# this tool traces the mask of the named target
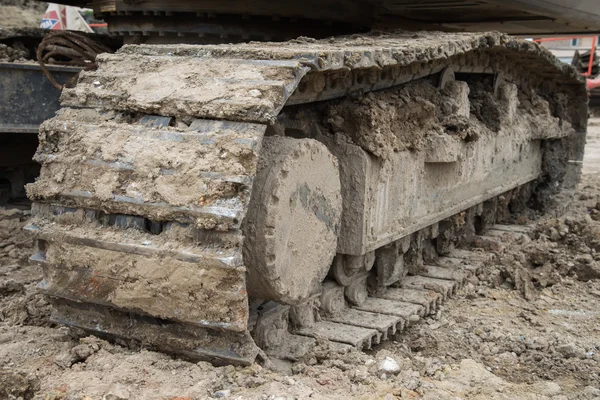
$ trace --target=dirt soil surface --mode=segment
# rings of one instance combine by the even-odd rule
[[[30,0],[0,0],[0,27],[4,28],[17,27],[39,27],[43,16],[47,8],[47,3]]]
[[[594,119],[590,126],[583,180],[567,213],[559,218],[549,216],[536,222],[532,234],[504,240],[504,245],[487,247],[496,258],[436,315],[428,318],[370,352],[335,353],[324,343],[305,359],[291,366],[215,367],[207,363],[191,363],[143,349],[132,349],[87,336],[81,336],[49,322],[50,308],[35,287],[41,276],[41,269],[27,260],[33,250],[29,239],[22,230],[29,212],[22,209],[0,209],[0,399],[74,400],[163,399],[174,400],[216,398],[247,399],[419,399],[599,399],[600,394],[600,165],[597,160],[600,153],[600,119]]]

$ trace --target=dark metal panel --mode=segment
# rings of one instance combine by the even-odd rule
[[[0,133],[0,169],[7,167],[11,167],[25,165],[33,163],[32,158],[38,145],[37,131],[35,134],[11,133]],[[4,177],[0,174],[0,179]]]
[[[0,132],[27,132],[32,130],[34,126],[38,126],[45,120],[52,117],[60,107],[59,101],[60,91],[53,86],[42,72],[39,65],[31,63],[0,63],[0,105]],[[81,69],[70,67],[48,66],[48,68],[60,83],[64,83],[73,77]]]

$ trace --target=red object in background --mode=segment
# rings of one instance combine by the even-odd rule
[[[587,74],[587,76],[591,76],[592,75],[593,63],[596,49],[597,41],[597,36],[594,36],[593,40],[592,41],[592,47],[590,53],[589,68]]]
[[[594,37],[590,54],[589,70],[588,71],[587,76],[591,76],[594,58],[597,42],[597,37]],[[596,88],[600,87],[600,75],[593,79],[589,79],[588,77],[587,81],[588,91],[591,91]]]
[[[588,77],[592,75],[593,65],[594,61],[595,53],[598,43],[598,36],[594,36],[592,42],[592,47],[590,51],[590,57],[587,72],[582,73],[583,76]],[[546,38],[534,39],[533,41],[537,43],[542,44],[545,42],[562,41],[566,40],[577,39],[581,37],[555,37],[553,38]],[[590,92],[595,89],[600,88],[600,75],[593,79],[587,79],[587,87]]]
[[[595,53],[598,42],[598,36],[594,36],[592,40],[592,47],[590,51],[590,57],[588,65],[588,70],[586,73],[582,73],[582,75],[587,77],[592,75],[593,65]],[[560,41],[575,39],[578,39],[582,37],[572,36],[574,37],[562,37],[544,38],[534,39],[533,41],[539,44],[541,44],[545,42]],[[588,78],[588,89],[590,84],[590,80]],[[597,82],[594,79],[593,82]],[[598,86],[593,86],[596,87]]]
[[[600,86],[600,76],[599,76],[594,79],[588,79],[587,82],[587,86],[590,91],[596,88],[599,88]]]

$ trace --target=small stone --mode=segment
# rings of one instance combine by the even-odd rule
[[[253,89],[249,91],[249,95],[256,98],[261,96],[262,94],[261,90]]]
[[[117,383],[117,384],[113,385],[111,389],[108,392],[103,398],[103,400],[129,400],[130,398],[130,394],[128,390],[122,385]]]
[[[532,387],[535,391],[537,393],[541,395],[551,397],[559,394],[563,390],[557,383],[553,382],[538,382],[534,384],[533,383]]]
[[[77,361],[81,361],[85,360],[93,354],[95,353],[95,348],[90,345],[86,344],[82,344],[74,347],[71,349],[71,353],[74,354],[77,359]]]
[[[561,239],[561,235],[559,233],[555,228],[551,227],[550,230],[550,239],[555,242],[559,241]]]
[[[593,358],[595,354],[595,352],[594,351],[590,351],[586,353],[586,358],[590,359],[594,359]]]
[[[362,366],[354,370],[352,378],[353,381],[361,383],[362,383],[368,380],[369,374],[367,367],[363,366]]]
[[[209,371],[214,369],[214,367],[213,365],[209,363],[204,361],[201,361],[196,364],[202,371]]]
[[[399,373],[401,369],[399,364],[397,361],[390,357],[386,357],[380,362],[378,367],[379,371],[384,373],[393,374],[395,375]]]
[[[586,351],[573,343],[557,346],[556,350],[562,355],[566,358],[577,358],[584,359],[586,356]]]
[[[584,391],[584,393],[600,398],[600,389],[596,388],[592,386],[586,386],[583,391]]]
[[[294,364],[291,368],[292,374],[300,374],[304,372],[306,370],[307,366],[303,363],[297,363],[299,364]]]
[[[258,376],[260,377],[250,377],[245,380],[244,385],[246,387],[251,388],[258,387],[268,382],[265,378]]]
[[[70,368],[73,364],[77,361],[76,356],[69,351],[58,354],[54,359],[54,363],[60,367],[64,369]]]
[[[498,361],[505,364],[516,364],[519,362],[519,358],[517,356],[514,352],[508,352],[508,351],[498,355]]]
[[[539,337],[537,337],[530,339],[526,340],[526,346],[528,349],[535,350],[546,350],[549,346],[548,342],[544,339]]]
[[[231,390],[218,390],[220,391],[216,391],[214,395],[217,398],[225,398],[230,396],[231,392]]]
[[[0,282],[0,296],[3,296],[11,294],[23,292],[25,289],[24,285],[11,279],[8,279],[8,280]]]
[[[4,399],[15,398],[32,398],[36,391],[39,390],[39,384],[38,382],[28,378],[24,373],[17,373],[8,371],[0,370],[0,398]]]

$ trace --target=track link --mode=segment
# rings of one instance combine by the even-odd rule
[[[301,336],[326,339],[334,343],[334,348],[368,350],[385,340],[389,340],[427,316],[438,314],[441,306],[455,296],[462,287],[496,257],[494,253],[482,252],[479,247],[471,250],[457,249],[450,251],[447,257],[439,257],[430,265],[426,265],[422,274],[409,275],[397,284],[382,291],[371,293],[360,306],[352,305],[343,299],[343,289],[332,282],[326,283],[325,288],[330,292],[338,292],[336,301],[342,305],[331,313],[324,312],[321,321],[314,322],[305,327],[295,330],[291,338]],[[531,232],[531,227],[519,225],[507,225],[497,224],[485,233],[502,232],[495,240],[498,245],[507,244],[518,241]],[[290,360],[297,360],[306,353],[285,354],[273,349],[270,354]]]
[[[298,330],[296,334],[313,337],[320,337],[343,344],[347,344],[358,349],[368,349],[384,340],[388,340],[428,315],[437,313],[441,305],[456,295],[457,291],[465,285],[467,279],[480,271],[488,260],[493,259],[492,255],[481,256],[480,254],[468,251],[461,251],[451,264],[443,257],[437,265],[424,267],[429,271],[437,271],[432,278],[428,272],[423,275],[411,275],[402,280],[397,288],[387,288],[381,293],[370,295],[362,305],[346,307],[331,316],[325,316],[323,322],[317,322],[311,327]],[[348,336],[350,333],[354,334],[351,341]]]

